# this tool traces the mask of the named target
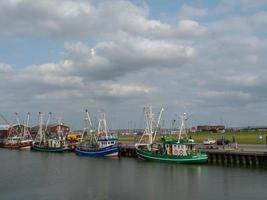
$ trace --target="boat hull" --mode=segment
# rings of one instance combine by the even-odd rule
[[[77,155],[82,156],[99,157],[114,156],[118,156],[118,154],[120,150],[120,146],[118,145],[113,145],[104,148],[94,149],[87,149],[79,147],[76,147],[75,152]]]
[[[33,145],[31,148],[31,150],[35,151],[48,152],[64,152],[69,151],[69,148],[65,147],[55,147],[51,148],[53,147],[48,147],[36,145]]]
[[[158,153],[153,153],[147,150],[144,150],[136,148],[136,153],[138,157],[139,158],[144,160],[161,162],[178,163],[192,164],[196,164],[207,163],[208,159],[208,158],[207,154],[203,153],[199,153],[199,154],[183,156],[173,155],[165,155],[167,154],[162,155]]]
[[[32,145],[32,142],[30,141],[28,142],[21,142],[12,144],[10,143],[3,144],[3,147],[9,149],[19,149],[21,150],[26,149],[30,149]]]

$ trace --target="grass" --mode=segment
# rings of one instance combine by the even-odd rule
[[[202,132],[194,133],[188,133],[188,136],[190,136],[194,139],[196,143],[202,143],[205,138],[210,138],[217,139],[222,137],[223,136],[227,139],[233,142],[233,138],[235,137],[236,142],[239,144],[266,144],[266,141],[267,131],[261,133],[262,137],[262,139],[261,140],[257,131],[248,131],[246,132],[227,132],[223,134],[217,133]],[[119,135],[119,140],[123,142],[137,142],[140,138],[141,137],[140,135],[136,136],[128,135]],[[157,135],[156,140],[159,141],[161,136],[162,135]],[[174,136],[174,138],[177,138],[177,136]]]

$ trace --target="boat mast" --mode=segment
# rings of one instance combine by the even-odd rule
[[[137,144],[134,146],[145,145],[150,145],[154,142],[159,125],[160,120],[162,115],[163,110],[164,111],[163,107],[161,110],[157,121],[156,127],[154,132],[153,129],[153,128],[155,124],[154,119],[154,115],[151,107],[145,107],[144,110],[145,119],[146,123],[146,127],[142,136],[141,137],[141,138]],[[144,139],[145,136],[148,136],[148,142],[145,142]]]
[[[85,132],[88,134],[90,134],[88,133],[92,134],[93,130],[92,122],[88,111],[86,108],[85,113],[86,111],[86,116],[85,121],[89,123],[85,123],[88,124],[84,129],[81,139],[81,141],[83,141]]]
[[[157,123],[154,135],[153,140],[154,143],[154,139],[155,140],[158,129],[161,118],[162,114],[164,110],[165,109],[161,108],[161,111],[160,111]]]
[[[187,117],[187,113],[186,115],[185,111],[181,117],[181,125],[179,133],[178,142],[179,144],[180,142],[182,133],[183,135],[183,132],[186,136],[185,122],[188,118]],[[183,131],[184,128],[184,133]]]
[[[10,125],[7,119],[0,113],[0,118],[2,118],[8,126],[9,125]]]
[[[30,113],[28,112],[27,114],[26,127],[29,127]]]
[[[39,136],[39,144],[43,143],[42,142],[43,140],[45,144],[45,134],[43,132],[43,117],[41,112],[39,112],[39,127],[38,132],[36,137],[37,141]]]
[[[19,113],[15,112],[17,123],[20,131],[19,134],[20,139],[21,139],[25,130],[25,128],[23,125],[23,131],[22,133],[20,128],[21,128],[20,120],[19,119],[18,114]]]
[[[63,135],[61,131],[61,117],[58,117],[58,124],[57,135],[60,140],[63,139]]]
[[[32,141],[32,137],[28,127],[29,127],[30,115],[29,111],[27,114],[26,124],[25,125],[26,127],[24,129],[24,136],[25,138],[25,134],[26,136],[27,134]]]
[[[148,140],[149,144],[152,144],[153,142],[153,117],[152,108],[150,107],[146,107],[145,106],[144,111],[146,122],[146,129],[145,127],[144,135],[147,135],[148,136]]]
[[[17,111],[16,114],[15,112],[16,118],[18,125],[20,125],[20,122]]]
[[[48,118],[46,123],[45,132],[47,131],[49,123],[50,123],[50,121],[52,114],[53,113],[49,112]]]
[[[18,130],[20,130],[19,135],[20,139],[23,140],[28,137],[26,137],[27,135],[31,138],[29,139],[32,139],[31,134],[29,132],[28,127],[29,121],[29,117],[30,113],[28,112],[27,114],[26,125],[24,119],[22,124],[21,125],[19,118],[17,111],[16,114],[15,112],[17,122],[19,127],[21,128],[22,125],[23,130],[21,132],[21,129]]]
[[[105,138],[108,139],[108,130],[106,120],[106,115],[104,111],[103,113],[102,111],[101,116],[98,123],[98,137],[102,135],[100,134],[105,134]]]

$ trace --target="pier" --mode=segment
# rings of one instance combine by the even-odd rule
[[[208,155],[208,163],[211,164],[240,166],[263,167],[267,167],[267,147],[266,149],[256,150],[251,151],[247,149],[239,148],[241,149],[234,149],[227,148],[223,149],[199,149],[202,151],[207,153]],[[137,156],[135,150],[134,144],[130,144],[126,143],[128,144],[122,144],[120,154],[120,156],[125,157],[129,157],[136,158]]]
[[[135,150],[134,144],[125,144],[125,143],[121,145],[121,149],[120,150],[119,155],[123,157],[130,157],[137,158],[137,156]]]

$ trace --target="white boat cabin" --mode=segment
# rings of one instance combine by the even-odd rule
[[[51,148],[59,148],[63,146],[64,144],[65,146],[65,142],[66,141],[62,140],[48,139],[48,147]]]
[[[195,149],[194,145],[190,144],[186,144],[170,143],[165,143],[165,148],[168,155],[176,155],[185,156],[189,155],[189,150],[190,152],[195,151]]]
[[[102,148],[110,146],[117,144],[118,139],[116,137],[111,135],[112,136],[108,136],[108,138],[104,137],[102,137],[98,138],[97,142],[99,146],[99,148]]]

